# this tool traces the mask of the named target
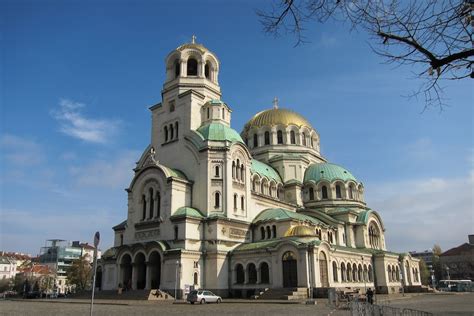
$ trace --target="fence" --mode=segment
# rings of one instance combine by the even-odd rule
[[[399,308],[388,306],[374,305],[362,302],[353,301],[349,303],[350,306],[351,316],[433,316],[432,313],[416,310],[405,308]]]

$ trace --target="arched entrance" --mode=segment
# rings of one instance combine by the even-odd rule
[[[297,270],[297,261],[295,255],[290,251],[284,253],[282,258],[283,274],[283,287],[288,288],[292,288],[297,287],[298,283]]]
[[[159,253],[155,251],[150,254],[149,260],[151,284],[151,289],[158,289],[160,288],[161,276],[161,257]]]
[[[125,288],[131,288],[132,276],[132,266],[131,262],[132,260],[130,255],[129,254],[125,254],[122,258],[120,263],[122,279],[122,286]]]
[[[142,253],[138,253],[135,258],[135,260],[134,264],[136,268],[136,281],[137,279],[136,289],[144,289],[146,285],[146,272],[145,255]]]
[[[320,277],[321,287],[329,287],[328,273],[328,269],[327,260],[326,256],[324,252],[320,252],[319,255],[320,273]]]

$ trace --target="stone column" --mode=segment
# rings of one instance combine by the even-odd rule
[[[205,73],[204,68],[204,63],[200,60],[199,62],[198,60],[198,64],[197,75],[199,78],[203,78]]]
[[[135,290],[137,289],[137,283],[138,271],[136,262],[131,264],[132,268],[132,289]]]
[[[260,284],[261,282],[261,269],[259,266],[257,269],[256,267],[257,273],[257,279],[256,284]]]
[[[151,290],[151,264],[147,261],[146,263],[145,261],[146,269],[146,280],[145,289],[149,290],[150,288]]]

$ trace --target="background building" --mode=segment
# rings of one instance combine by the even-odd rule
[[[442,253],[440,256],[441,267],[443,271],[443,275],[445,279],[460,280],[469,280],[474,281],[474,235],[468,235],[468,242],[461,245],[457,247],[452,248]]]

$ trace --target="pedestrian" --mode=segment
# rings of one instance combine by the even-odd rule
[[[373,304],[373,297],[374,293],[372,289],[370,288],[369,288],[366,293],[368,303],[371,304]]]

